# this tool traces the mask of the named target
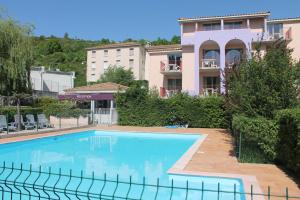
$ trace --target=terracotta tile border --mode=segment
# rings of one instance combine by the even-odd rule
[[[207,137],[207,134],[202,134],[200,133],[202,137],[201,137],[183,154],[179,159],[167,172],[169,174],[180,175],[201,176],[215,177],[228,178],[237,178],[242,180],[244,189],[244,192],[249,193],[251,192],[251,185],[253,188],[253,193],[262,194],[264,194],[263,193],[255,176],[243,175],[239,174],[217,173],[206,172],[192,171],[184,170],[194,155],[198,150],[201,145]],[[264,200],[264,196],[254,196],[254,200]],[[245,195],[247,200],[251,200],[251,199],[250,195]]]

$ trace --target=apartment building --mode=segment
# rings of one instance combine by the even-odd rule
[[[87,82],[96,82],[104,72],[109,66],[121,66],[127,69],[131,68],[133,72],[135,79],[140,80],[145,80],[145,50],[144,46],[139,43],[135,42],[127,42],[125,43],[117,43],[88,48],[87,49]]]
[[[122,43],[94,48],[88,48],[88,62],[87,79],[91,82],[96,80],[105,69],[104,64],[106,60],[110,64],[116,63],[118,59],[125,67],[129,65],[130,56],[126,56],[132,48],[136,48],[135,52],[141,52],[136,54],[137,58],[133,58],[140,66],[133,65],[134,73],[137,79],[144,79],[149,81],[149,87],[158,89],[161,97],[167,97],[179,92],[186,92],[192,95],[208,95],[224,92],[224,73],[225,69],[239,64],[242,60],[251,58],[257,44],[261,44],[261,52],[265,53],[270,46],[279,39],[285,39],[289,48],[293,49],[292,57],[296,60],[300,60],[300,18],[276,19],[270,19],[270,12],[257,12],[259,13],[206,17],[184,18],[177,19],[180,26],[181,44],[175,45],[151,46],[145,48],[139,44],[135,43],[126,44]],[[123,52],[122,56],[117,57],[119,51]]]

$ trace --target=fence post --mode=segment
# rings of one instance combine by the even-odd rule
[[[288,192],[288,188],[286,188],[286,200],[290,199],[289,198]]]
[[[9,127],[8,118],[8,114],[6,114],[6,122],[7,134],[9,134]]]
[[[37,116],[36,129],[37,133],[38,131],[39,121]],[[34,119],[34,114],[33,117]]]
[[[61,116],[59,116],[59,129],[61,129]]]
[[[79,117],[77,117],[77,127],[79,127]]]
[[[242,141],[242,135],[240,131],[239,134],[239,160],[241,159],[241,155]]]

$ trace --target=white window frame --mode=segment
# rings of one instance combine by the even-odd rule
[[[96,62],[94,60],[91,65],[91,68],[94,69],[96,68]]]
[[[134,56],[134,48],[130,48],[129,51],[129,56]]]
[[[129,59],[129,68],[133,69],[134,67],[134,59]],[[132,67],[131,65],[132,63]]]
[[[96,50],[92,50],[92,54],[91,52],[92,58],[94,58],[96,57]]]
[[[104,57],[108,57],[108,50],[104,50]]]
[[[121,49],[116,49],[116,56],[119,57],[121,56]]]
[[[108,61],[104,61],[103,64],[103,69],[106,70],[109,66]]]

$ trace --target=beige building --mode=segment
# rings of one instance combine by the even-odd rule
[[[134,74],[135,79],[140,80],[145,80],[145,50],[144,46],[139,43],[135,42],[127,42],[125,43],[117,43],[88,48],[87,49],[87,82],[96,82],[104,72],[109,66],[121,66],[127,69],[131,68]]]

